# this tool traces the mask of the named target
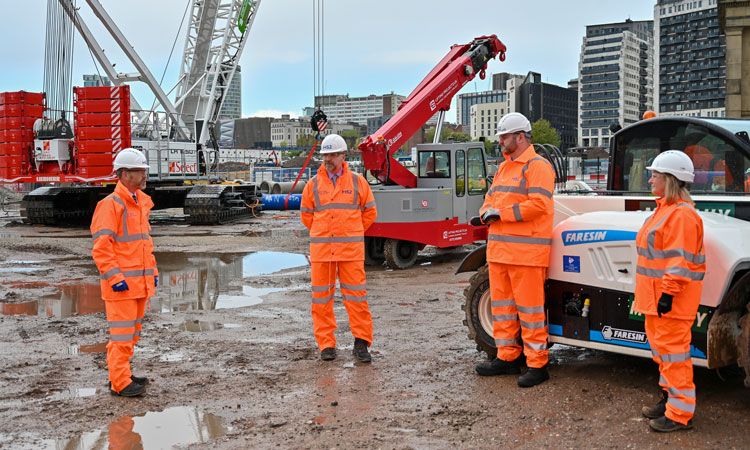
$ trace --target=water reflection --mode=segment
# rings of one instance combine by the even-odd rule
[[[190,254],[169,252],[155,253],[160,274],[160,285],[151,301],[151,312],[165,312],[235,308],[250,306],[261,303],[263,295],[284,290],[280,288],[258,288],[242,285],[242,279],[308,265],[307,257],[299,254],[272,252],[217,254]],[[69,317],[75,315],[99,313],[105,310],[98,283],[72,283],[59,285],[57,294],[26,302],[0,303],[0,314],[5,315],[21,314],[54,317]],[[19,291],[15,294],[23,299],[23,290],[50,287],[46,282],[7,282],[6,287]]]
[[[45,448],[51,449],[72,448],[83,450],[101,449],[106,448],[131,450],[138,449],[168,449],[177,446],[186,446],[197,443],[204,443],[226,434],[229,429],[224,424],[224,419],[218,416],[201,411],[193,407],[173,407],[160,412],[149,412],[142,416],[124,416],[110,423],[106,429],[90,432],[70,440],[45,441]]]

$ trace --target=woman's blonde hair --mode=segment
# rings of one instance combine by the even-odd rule
[[[692,205],[695,205],[689,193],[686,183],[677,179],[674,175],[667,173],[661,173],[665,178],[666,184],[664,198],[667,204],[675,203],[679,200],[682,200]]]

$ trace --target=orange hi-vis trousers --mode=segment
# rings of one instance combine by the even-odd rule
[[[372,345],[373,339],[373,329],[372,318],[367,301],[366,280],[363,261],[341,261],[337,262],[311,262],[312,297],[312,318],[315,337],[320,350],[331,347],[335,347],[336,343],[334,332],[337,326],[333,308],[337,272],[344,305],[347,311],[351,331],[354,337],[362,339]]]
[[[544,286],[546,275],[546,267],[511,265],[489,262],[490,288],[493,322],[493,336],[498,349],[497,358],[506,361],[512,361],[519,357],[523,350],[528,367],[541,368],[548,363],[548,352],[547,348],[548,330],[546,322]],[[524,346],[522,350],[518,337],[520,333]]]
[[[691,330],[694,320],[674,319],[649,314],[645,316],[645,329],[652,352],[653,360],[659,365],[660,377],[659,383],[663,390],[669,392],[666,407],[666,417],[674,421],[685,424],[694,416],[696,401],[695,386],[693,380],[693,365],[690,352]]]
[[[119,392],[132,382],[131,377],[130,359],[133,355],[134,346],[140,339],[147,298],[105,301],[105,306],[110,335],[110,340],[107,346],[107,363],[112,390]]]

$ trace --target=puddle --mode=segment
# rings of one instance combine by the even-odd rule
[[[309,238],[309,230],[306,229],[302,230],[291,230],[281,228],[283,229],[278,229],[268,230],[260,232],[248,231],[242,234],[251,237],[265,237],[280,238],[305,239]]]
[[[0,233],[0,239],[14,239],[19,238],[22,236],[20,234],[14,233]]]
[[[265,275],[288,269],[308,266],[307,258],[300,254],[273,252],[217,254],[189,254],[173,252],[156,252],[160,276],[160,284],[151,302],[151,312],[167,312],[237,308],[260,304],[264,295],[282,291],[286,288],[258,288],[241,285],[243,278]],[[23,303],[0,303],[0,314],[7,315],[20,314],[59,317],[105,312],[105,307],[101,297],[99,284],[76,282],[57,286],[42,282],[3,282],[8,288],[18,290],[57,287],[58,293]],[[8,271],[25,270],[37,271],[47,269],[34,267],[17,267],[21,264],[34,264],[36,261],[15,261],[16,267],[0,269]],[[17,292],[18,298],[23,300],[23,292]],[[94,266],[92,261],[84,267]]]
[[[87,345],[71,345],[66,349],[65,354],[72,355],[76,355],[80,353],[107,353],[107,341],[102,343],[93,344]]]
[[[46,400],[54,401],[71,400],[81,398],[94,396],[97,392],[97,388],[70,388],[64,391],[57,392],[47,397],[46,396]]]
[[[216,330],[224,328],[223,324],[215,322],[204,321],[194,320],[187,320],[178,326],[178,329],[185,331],[196,332],[209,331]]]
[[[23,273],[34,272],[38,271],[51,270],[49,268],[45,267],[2,267],[0,269],[0,273]]]
[[[22,260],[8,260],[3,263],[8,264],[38,264],[42,262],[43,261],[38,261],[30,260],[26,261]]]
[[[178,352],[170,352],[172,353],[167,353],[160,356],[159,359],[162,362],[179,362],[184,360],[185,358],[183,354]]]
[[[170,449],[176,446],[183,447],[199,443],[204,443],[226,434],[233,429],[224,424],[224,419],[218,416],[201,411],[194,407],[172,407],[159,412],[149,412],[141,416],[124,416],[112,422],[105,428],[87,433],[72,439],[54,441],[50,440],[44,440],[41,448],[48,449],[64,449],[91,450],[105,448],[107,442],[109,448],[138,449]]]

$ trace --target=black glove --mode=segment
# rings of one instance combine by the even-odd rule
[[[657,304],[657,312],[659,317],[661,318],[662,314],[666,314],[672,310],[673,295],[668,294],[663,292]]]
[[[470,224],[474,226],[481,226],[485,225],[481,220],[479,216],[472,216],[470,220]]]
[[[482,215],[482,221],[486,224],[488,223],[492,220],[500,220],[500,216],[493,211],[489,210],[488,210]]]
[[[125,281],[121,281],[112,286],[113,291],[116,292],[121,292],[129,290],[129,287]]]

